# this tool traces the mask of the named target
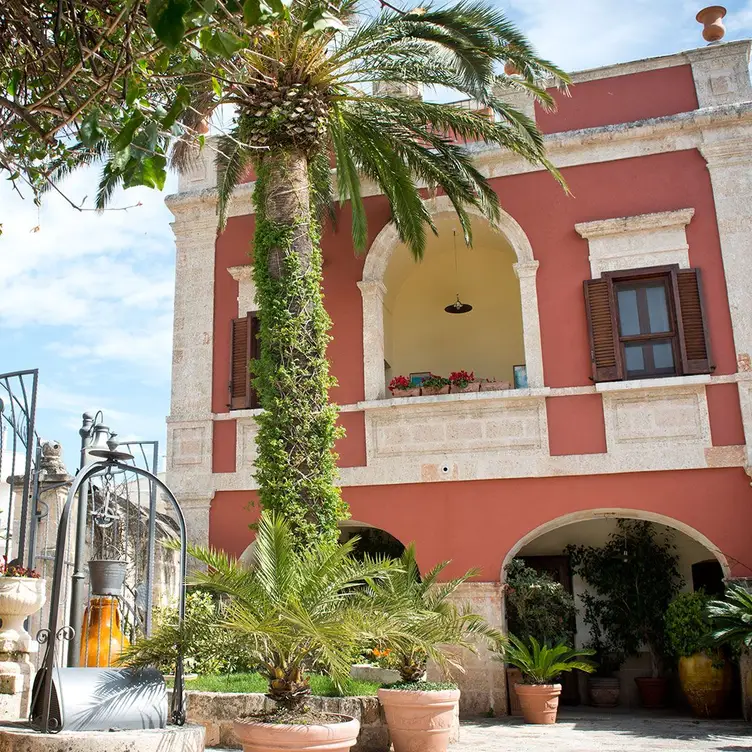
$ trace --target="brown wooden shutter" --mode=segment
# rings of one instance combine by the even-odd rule
[[[250,333],[252,327],[250,314],[242,318],[233,319],[231,325],[231,354],[229,396],[229,409],[243,409],[249,407],[251,394],[250,381],[250,372],[249,368],[251,340]]]
[[[610,278],[584,280],[584,289],[589,332],[593,379],[597,382],[621,380],[623,376],[613,296],[613,288]]]
[[[257,360],[260,356],[259,323],[258,313],[253,312],[248,314],[249,328],[250,333],[249,352],[250,361]],[[256,408],[260,407],[259,396],[249,380],[249,407]]]
[[[703,302],[701,273],[699,269],[678,269],[674,271],[676,281],[674,289],[676,297],[677,319],[682,360],[682,371],[685,375],[710,373],[714,367],[711,356],[709,336]]]

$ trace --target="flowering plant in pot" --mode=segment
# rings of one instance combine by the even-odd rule
[[[448,378],[432,374],[428,378],[424,379],[421,384],[421,393],[424,395],[430,395],[449,394],[450,382]]]
[[[596,667],[588,658],[595,652],[588,649],[575,650],[561,642],[552,648],[546,644],[541,645],[532,635],[527,643],[510,633],[507,640],[500,648],[500,659],[522,671],[522,682],[516,685],[515,689],[522,705],[523,716],[526,722],[538,724],[553,724],[556,720],[561,684],[555,682],[563,673],[577,669],[590,674]]]
[[[415,386],[411,384],[409,379],[403,375],[399,375],[394,377],[390,382],[388,387],[393,396],[398,397],[412,397],[419,396],[421,391],[419,386]]]
[[[24,621],[43,607],[46,598],[45,582],[37,571],[20,566],[13,562],[8,562],[7,557],[3,557],[3,562],[0,566],[0,617],[2,624],[0,631],[0,648],[6,652],[27,651],[33,643],[32,637],[24,627]]]
[[[429,682],[425,680],[428,661],[436,663],[447,679],[451,668],[462,670],[461,659],[452,650],[458,648],[476,652],[478,640],[494,646],[502,637],[501,633],[468,608],[460,608],[450,599],[463,583],[478,573],[472,569],[460,578],[444,582],[440,581],[441,573],[450,562],[443,562],[421,576],[415,556],[415,547],[411,545],[405,549],[397,568],[386,578],[372,585],[365,596],[376,610],[389,614],[399,639],[392,643],[396,666],[401,678],[400,682],[379,690],[379,699],[384,709],[395,752],[445,752],[458,711],[460,691],[454,682]]]
[[[671,651],[678,660],[678,669],[680,684],[694,714],[703,717],[719,717],[725,708],[733,679],[731,666],[718,646],[714,644],[712,636],[713,629],[707,611],[709,597],[703,592],[685,592],[675,596],[666,613],[666,634]]]
[[[189,553],[207,568],[193,574],[192,583],[227,598],[223,627],[235,632],[246,648],[250,659],[268,681],[267,697],[275,703],[273,711],[234,721],[234,731],[246,752],[266,752],[270,749],[310,752],[326,745],[327,752],[346,752],[356,743],[360,721],[343,715],[311,711],[306,704],[311,695],[309,671],[325,672],[337,683],[344,683],[349,675],[352,657],[360,646],[376,639],[376,634],[389,630],[383,617],[361,601],[360,608],[355,604],[366,582],[377,582],[395,568],[392,561],[365,556],[361,562],[352,556],[356,541],[355,537],[343,544],[326,544],[305,549],[298,548],[290,524],[283,517],[264,510],[257,527],[255,563],[249,569],[222,552],[200,547],[189,547]],[[139,646],[143,660],[148,660],[150,644],[161,638],[157,635],[140,641]],[[137,655],[129,663],[138,665]]]
[[[451,393],[460,393],[477,392],[480,388],[480,382],[475,379],[474,372],[469,372],[463,370],[450,373],[449,380]]]

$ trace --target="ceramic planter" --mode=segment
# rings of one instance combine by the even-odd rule
[[[481,386],[480,382],[469,382],[465,387],[461,387],[456,385],[450,385],[450,393],[467,393],[478,392]]]
[[[618,706],[620,697],[620,680],[616,677],[588,677],[588,692],[591,705],[595,707],[614,707]]]
[[[244,752],[338,752],[348,752],[356,742],[360,728],[359,721],[348,716],[341,716],[343,722],[339,723],[296,725],[257,722],[252,719],[236,719],[233,724],[233,730],[242,745]]]
[[[423,396],[432,396],[439,395],[448,394],[450,388],[448,384],[441,387],[421,387],[421,392]]]
[[[707,42],[711,43],[720,41],[725,36],[725,27],[722,21],[727,12],[725,7],[721,6],[709,6],[699,11],[695,19],[704,25],[702,33],[703,37]]]
[[[420,396],[421,392],[420,387],[415,387],[408,389],[396,389],[392,392],[392,396],[397,398],[406,397],[415,397]]]
[[[22,651],[26,653],[33,643],[32,637],[24,628],[24,621],[42,608],[46,599],[45,580],[40,578],[18,577],[0,577],[0,619],[2,623],[0,630],[0,650],[7,652]]]
[[[636,677],[635,680],[642,705],[645,709],[660,709],[666,707],[666,700],[668,689],[668,681],[663,677]]]
[[[698,653],[692,656],[680,658],[678,668],[681,687],[689,703],[694,715],[709,718],[716,718],[722,716],[732,683],[732,669],[728,662],[721,655],[709,656],[703,653]]]
[[[91,589],[92,595],[105,596],[121,596],[125,581],[127,569],[125,561],[117,560],[103,560],[91,560],[88,562],[90,577]]]
[[[384,709],[394,752],[446,752],[453,723],[458,707],[460,695],[460,689],[448,690],[422,691],[379,689],[378,696]]]
[[[480,391],[493,391],[510,390],[512,387],[510,382],[504,381],[490,381],[486,382],[480,382]]]
[[[543,685],[516,684],[515,689],[521,705],[525,722],[533,724],[555,724],[557,715],[559,700],[562,688],[561,684]]]

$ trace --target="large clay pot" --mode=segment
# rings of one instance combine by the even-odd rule
[[[710,718],[716,718],[722,715],[728,695],[731,689],[733,679],[731,665],[720,655],[709,656],[703,653],[699,653],[689,657],[681,657],[679,661],[679,676],[682,689],[687,698],[693,713],[698,716]]]
[[[615,677],[588,677],[588,692],[591,705],[595,707],[614,707],[618,706],[620,697],[620,680]]]
[[[130,645],[129,641],[122,632],[117,598],[109,596],[98,598],[93,598],[85,611],[81,636],[81,644],[79,660],[79,665],[83,667],[106,667],[115,665],[124,649]]]
[[[555,724],[557,715],[559,700],[562,688],[562,684],[540,685],[516,684],[515,690],[520,701],[525,722],[535,724]]]
[[[635,680],[642,705],[645,709],[660,709],[665,707],[668,690],[668,683],[666,679],[662,677],[636,677]]]
[[[384,709],[394,752],[446,752],[460,697],[460,689],[450,690],[420,691],[379,689],[378,696]]]
[[[356,742],[360,728],[359,721],[348,716],[341,716],[341,723],[295,725],[257,722],[252,719],[236,719],[233,724],[234,733],[240,741],[245,752],[348,752]]]
[[[7,652],[28,652],[34,641],[24,627],[24,620],[41,609],[46,600],[45,587],[45,582],[42,578],[19,577],[0,577],[0,619],[2,623],[0,630],[0,650]]]
[[[522,716],[522,707],[518,696],[515,690],[515,686],[522,683],[522,673],[518,668],[512,667],[507,667],[506,670],[508,694],[509,698],[510,712],[511,716]]]
[[[707,42],[711,43],[720,41],[725,35],[725,27],[722,21],[727,12],[726,8],[722,6],[709,6],[699,11],[695,19],[704,25],[702,33],[703,37]]]

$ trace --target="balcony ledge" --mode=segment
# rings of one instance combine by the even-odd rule
[[[699,386],[711,383],[711,375],[707,374],[684,376],[661,378],[644,379],[597,383],[595,386],[597,392],[613,392],[631,390],[648,390],[652,391],[660,389],[668,389],[680,387]]]
[[[518,400],[536,398],[544,398],[550,394],[550,388],[546,387],[535,389],[516,389],[480,392],[411,397],[389,398],[359,402],[354,408],[358,410],[369,410],[389,409],[404,406],[421,406],[471,401]]]

